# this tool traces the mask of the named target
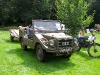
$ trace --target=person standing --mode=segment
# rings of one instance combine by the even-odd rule
[[[83,33],[80,29],[78,36],[78,41],[80,41],[80,39],[83,35]]]

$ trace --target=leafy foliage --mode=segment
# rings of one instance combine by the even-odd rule
[[[7,0],[3,1],[5,0],[0,0],[0,24],[3,24],[8,21],[6,20],[10,18],[9,11],[10,13],[9,5],[9,1]],[[2,21],[3,21],[3,22],[2,23]]]
[[[94,9],[96,14],[94,14],[94,20],[93,24],[98,23],[99,23],[100,19],[99,21],[99,4],[100,4],[99,0],[85,0],[83,1],[85,2],[81,2],[84,0],[80,0],[81,1],[78,0],[74,1],[76,0],[58,0],[61,4],[60,4],[56,7],[55,2],[56,0],[24,0],[26,1],[21,0],[17,1],[19,0],[0,0],[0,25],[6,25],[20,23],[24,23],[26,24],[31,23],[32,18],[33,19],[57,19],[57,15],[56,14],[58,9],[56,8],[59,6],[59,7],[61,6],[62,3],[61,2],[63,1],[64,4],[64,8],[62,7],[62,9],[60,8],[59,9],[63,10],[63,11],[61,12],[66,13],[64,9],[66,8],[66,10],[71,11],[68,13],[66,14],[69,14],[70,13],[72,14],[70,15],[74,15],[74,14],[78,16],[82,15],[81,14],[79,15],[75,14],[78,13],[75,11],[79,11],[77,12],[79,13],[83,11],[86,9],[82,9],[81,8],[88,8],[86,7],[91,6],[87,9],[86,10],[87,12],[88,10],[88,15],[86,15],[82,18],[85,18],[89,15],[92,15],[92,14],[94,11]],[[91,17],[91,16],[89,16],[90,18],[89,18],[86,20],[90,19]],[[88,21],[84,21],[86,25],[86,23]],[[65,17],[65,15],[61,15],[64,17]],[[66,7],[66,2],[67,2],[67,6]],[[80,12],[80,9],[82,10]],[[70,17],[69,17],[70,19],[72,18]],[[68,5],[69,2],[69,7]],[[78,4],[81,3],[80,5]],[[92,3],[91,5],[89,4]],[[73,13],[71,12],[74,12],[75,13]],[[85,11],[84,14],[86,13]],[[71,17],[74,18],[76,17]],[[68,20],[67,21],[68,23]]]
[[[94,18],[94,22],[92,23],[90,27],[94,27],[95,24],[99,24],[100,22],[100,7],[99,9],[100,5],[100,0],[94,0],[90,6],[89,7],[88,14],[92,14],[95,10]]]
[[[0,4],[1,8],[0,8],[1,10],[0,15],[1,19],[0,20],[2,24],[5,23],[11,22],[9,23],[13,22],[16,23],[20,22],[18,23],[25,23],[26,26],[27,24],[31,23],[31,20],[34,19],[56,19],[55,13],[56,15],[55,6],[55,1],[50,2],[52,1],[50,0],[24,0],[26,1],[22,0],[17,1],[19,0],[9,0],[3,1],[5,0],[0,0]]]
[[[60,1],[56,0],[57,10],[57,15],[58,19],[61,19],[63,23],[67,24],[65,25],[67,26],[65,27],[70,29],[70,33],[74,36],[78,34],[76,33],[81,29],[83,28],[81,27],[85,27],[89,26],[90,23],[93,22],[93,14],[91,15],[87,15],[88,8],[90,4],[86,2],[83,0],[58,0]]]

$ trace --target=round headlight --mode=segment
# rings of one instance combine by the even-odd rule
[[[52,40],[49,40],[49,42],[50,46],[54,46],[54,40],[50,39]]]

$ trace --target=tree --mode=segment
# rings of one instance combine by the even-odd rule
[[[11,13],[12,13],[12,15],[10,15],[13,21],[20,22],[24,23],[26,25],[32,20],[32,18],[34,18],[34,16],[35,14],[33,12],[35,11],[33,10],[34,2],[33,0],[25,0],[25,1],[21,0],[18,1],[18,0],[12,0],[10,1],[10,5],[11,5]],[[13,15],[13,16],[12,15]]]
[[[92,14],[95,10],[94,18],[94,22],[90,25],[91,28],[94,27],[95,24],[100,24],[100,0],[94,0],[89,7],[88,14]]]
[[[30,23],[31,23],[32,19],[56,19],[56,11],[55,0],[51,1],[52,0],[24,0],[26,1],[22,0],[0,0],[0,21],[3,25],[4,24],[6,23],[8,26],[8,22],[11,23],[21,23],[27,25]]]
[[[70,29],[69,30],[69,31],[72,36],[76,36],[78,33],[78,31],[84,27],[90,26],[89,25],[92,21],[93,23],[93,14],[91,15],[87,15],[88,8],[90,4],[83,0],[56,0],[57,12],[57,18],[61,20],[62,20],[63,23],[65,23],[65,27]]]
[[[38,18],[45,19],[56,19],[56,14],[55,16],[56,12],[55,0],[38,0],[40,1],[36,0],[39,1],[35,3],[37,3],[36,6],[37,4],[36,8],[38,9],[40,17]],[[38,7],[37,8],[37,6],[38,6]]]
[[[10,10],[9,6],[10,8],[9,0],[5,0],[4,2],[4,0],[0,0],[0,24],[4,25],[6,21],[7,23],[9,18],[10,18],[9,13],[10,15]]]

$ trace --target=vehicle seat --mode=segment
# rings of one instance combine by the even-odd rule
[[[26,28],[26,34],[27,34],[29,39],[33,39],[33,34],[34,36],[33,29],[31,28]]]

